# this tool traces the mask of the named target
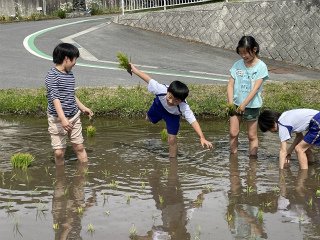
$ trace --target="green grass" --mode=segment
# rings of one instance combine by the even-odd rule
[[[77,96],[83,103],[94,111],[95,116],[120,117],[120,118],[135,117],[144,117],[146,112],[151,105],[154,97],[146,88],[146,84],[133,87],[100,88],[79,88],[77,91]],[[263,97],[264,101],[263,108],[269,108],[280,112],[291,109],[298,108],[305,108],[320,109],[320,80],[314,80],[312,81],[269,82],[264,85]],[[45,88],[39,89],[16,89],[0,90],[0,114],[29,115],[46,117],[47,102]],[[226,84],[222,85],[189,85],[190,95],[187,100],[191,108],[198,117],[205,118],[226,118],[226,106],[227,102],[226,93]]]
[[[10,160],[13,167],[16,168],[20,168],[24,170],[26,170],[31,164],[34,160],[34,158],[31,154],[27,153],[17,153],[13,155]]]

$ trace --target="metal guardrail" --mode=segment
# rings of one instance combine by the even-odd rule
[[[173,6],[191,4],[197,3],[211,1],[209,0],[121,0],[122,10],[122,15],[125,12],[135,11],[147,9],[162,8],[163,8],[165,11],[168,6]]]

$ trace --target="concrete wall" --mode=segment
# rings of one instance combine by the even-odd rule
[[[260,44],[261,49],[260,54],[261,56],[278,60],[284,61],[314,69],[320,69],[320,14],[319,7],[307,0],[303,1],[299,0],[289,0],[287,1],[265,1],[216,3],[191,7],[155,12],[128,14],[115,18],[115,22],[122,24],[158,32],[182,38],[205,43],[210,45],[227,49],[234,49],[242,35],[251,35],[255,37]]]
[[[71,2],[72,4],[72,0],[0,0],[0,16],[18,16],[16,15],[24,16],[29,16],[33,13],[37,12],[37,7],[42,7],[43,10],[47,13],[51,13],[59,8],[61,2],[62,3]]]

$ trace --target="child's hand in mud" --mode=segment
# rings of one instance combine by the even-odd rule
[[[287,154],[284,165],[284,168],[289,168],[290,164],[291,154]]]

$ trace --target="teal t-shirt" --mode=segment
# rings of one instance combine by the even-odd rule
[[[268,70],[266,65],[263,61],[259,60],[253,67],[247,68],[244,63],[243,59],[240,59],[234,64],[230,70],[231,76],[235,81],[234,85],[233,98],[233,103],[239,106],[245,99],[253,88],[255,81],[261,79],[266,80],[269,78],[268,74]],[[247,108],[260,108],[262,105],[262,99],[261,95],[262,89],[262,84],[257,93],[254,97],[246,107]]]

